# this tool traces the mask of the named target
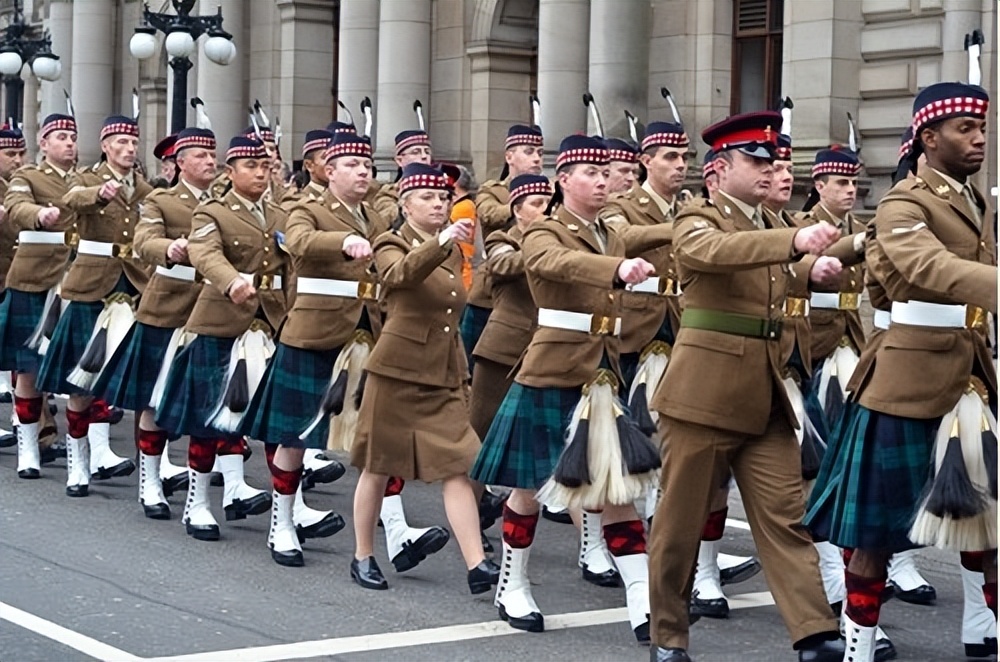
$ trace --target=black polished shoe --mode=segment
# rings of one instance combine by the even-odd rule
[[[600,587],[620,587],[622,583],[620,575],[614,567],[606,571],[600,573],[596,573],[589,570],[586,564],[581,566],[582,578],[586,581]]]
[[[507,500],[507,496],[500,496],[492,494],[489,490],[484,490],[480,500],[478,510],[479,510],[480,526],[481,530],[485,530],[491,527],[502,515],[504,506]]]
[[[169,506],[166,502],[163,502],[151,505],[142,504],[145,517],[156,520],[169,520],[171,517]]]
[[[303,491],[312,489],[317,484],[324,484],[334,482],[342,477],[346,473],[346,469],[343,464],[338,461],[332,461],[331,463],[318,469],[304,469],[301,481]]]
[[[739,583],[746,581],[758,574],[762,568],[758,558],[752,557],[746,561],[730,568],[720,569],[720,582],[721,586]]]
[[[845,654],[845,641],[839,639],[819,642],[810,646],[799,649],[799,662],[842,662]]]
[[[224,487],[224,478],[221,472],[211,472],[210,477],[210,487]]]
[[[684,648],[665,648],[658,646],[652,646],[650,650],[650,662],[693,662]]]
[[[566,524],[572,524],[572,519],[568,510],[565,510],[556,512],[550,511],[547,507],[543,506],[542,511],[542,517],[550,521]]]
[[[89,494],[89,485],[74,485],[72,486],[67,486],[65,490],[66,495],[70,497],[87,497]]]
[[[342,530],[346,524],[342,516],[335,512],[330,511],[323,519],[308,526],[296,525],[296,531],[299,542],[301,543],[308,539],[323,538],[331,536]]]
[[[936,600],[936,590],[928,584],[924,584],[914,589],[906,591],[901,590],[894,582],[887,582],[887,586],[891,586],[894,596],[899,599],[907,603],[918,605],[933,605]]]
[[[271,550],[271,555],[273,560],[279,565],[287,567],[304,567],[304,559],[301,550],[294,550],[286,552],[282,552],[272,549]]]
[[[647,616],[647,621],[634,628],[633,627],[633,632],[639,645],[647,646],[651,644],[650,631],[650,623]]]
[[[493,586],[497,585],[500,575],[500,568],[497,564],[487,558],[474,568],[468,571],[468,584],[470,592],[475,595],[487,592],[491,590]]]
[[[450,538],[449,532],[444,528],[435,526],[430,528],[415,541],[403,543],[401,552],[394,556],[391,560],[396,572],[405,572],[415,567],[429,555],[435,553],[444,547]]]
[[[220,527],[217,525],[192,525],[189,521],[185,525],[187,534],[198,540],[209,541],[216,541],[220,539]]]
[[[17,431],[1,435],[0,436],[0,448],[7,448],[15,446],[17,443],[16,432]]]
[[[53,462],[57,459],[66,457],[66,448],[64,444],[57,445],[53,444],[45,448],[40,448],[40,465],[48,464]]]
[[[111,467],[99,467],[97,472],[92,473],[91,476],[94,479],[104,480],[116,477],[122,477],[130,475],[135,471],[136,466],[133,460],[126,458],[119,463]]]
[[[500,619],[506,622],[512,627],[519,630],[536,633],[544,631],[544,618],[542,614],[537,612],[533,612],[524,617],[513,617],[508,614],[503,604],[497,605]]]
[[[363,560],[352,559],[350,567],[350,572],[352,580],[363,588],[375,590],[388,590],[388,584],[379,567],[374,557],[370,556]]]
[[[998,638],[987,638],[981,643],[964,643],[966,658],[985,658],[998,655]]]
[[[34,468],[26,468],[28,469],[19,470],[17,473],[18,477],[22,479],[38,479],[41,475],[39,470]]]
[[[693,593],[691,599],[689,613],[695,615],[718,619],[726,619],[729,617],[730,609],[726,598],[710,599],[702,599],[698,597],[697,593]]]
[[[266,512],[271,509],[272,501],[271,495],[265,492],[262,492],[249,499],[234,499],[232,503],[224,507],[226,521],[243,520],[249,515],[258,515]]]
[[[175,475],[175,476],[161,480],[161,484],[164,496],[168,498],[176,492],[186,490],[189,482],[189,476],[187,472],[184,473]]]
[[[874,662],[886,662],[897,658],[898,654],[891,640],[887,638],[876,640],[874,659]]]

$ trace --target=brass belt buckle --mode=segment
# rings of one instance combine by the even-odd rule
[[[840,292],[839,295],[838,308],[841,310],[858,310],[860,295],[854,292]]]
[[[808,316],[810,300],[806,298],[794,297],[787,297],[784,303],[783,309],[785,317],[794,318],[803,318]]]
[[[130,258],[132,255],[132,243],[121,244],[115,243],[112,249],[112,256],[118,258]]]
[[[257,279],[259,280],[258,289],[264,290],[268,290],[273,289],[273,274],[260,274]]]
[[[363,280],[358,282],[357,298],[365,300],[377,300],[378,294],[378,283]]]
[[[984,328],[986,324],[986,313],[984,309],[977,306],[967,305],[965,324],[966,328],[978,330]]]
[[[65,244],[71,248],[75,249],[78,245],[80,240],[80,235],[76,232],[71,230],[64,232],[64,240]]]
[[[658,290],[661,295],[671,296],[675,297],[681,294],[678,279],[672,276],[663,276],[665,277],[660,277]]]
[[[603,315],[593,314],[590,332],[593,335],[610,335],[613,333],[615,324],[615,318]]]

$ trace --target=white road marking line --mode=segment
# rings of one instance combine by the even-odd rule
[[[208,652],[157,658],[147,658],[145,662],[272,662],[412,647],[526,633],[512,628],[500,620],[419,630],[336,638],[260,647]],[[628,622],[627,608],[610,609],[545,616],[546,631]],[[730,609],[743,609],[774,605],[774,600],[769,591],[731,596],[729,600]]]
[[[87,655],[96,659],[112,662],[118,662],[139,661],[141,658],[46,620],[0,601],[0,619],[4,620]]]
[[[740,520],[729,518],[727,518],[725,523],[727,527],[730,527],[744,530],[749,531],[751,530],[750,526],[747,522]]]

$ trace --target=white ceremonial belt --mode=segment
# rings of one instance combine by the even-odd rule
[[[837,292],[831,293],[819,292],[811,293],[810,302],[810,308],[815,309],[848,310],[858,310],[860,297],[857,293],[845,292]]]
[[[356,299],[361,298],[365,299],[378,298],[380,284],[360,281],[355,281],[331,279],[300,277],[297,282],[297,293],[339,297]]]
[[[891,314],[889,311],[881,310],[875,310],[874,314],[873,323],[874,327],[881,330],[885,330],[889,328],[891,320]]]
[[[115,243],[106,242],[102,242],[80,239],[77,248],[78,254],[89,255],[104,257],[116,257],[118,253]]]
[[[967,305],[951,305],[939,304],[917,301],[893,302],[891,309],[891,323],[942,328],[965,328],[968,310]]]
[[[157,266],[154,272],[158,275],[178,280],[194,282],[196,277],[196,269],[190,266],[177,264],[171,267]]]
[[[596,335],[620,335],[621,327],[621,318],[543,308],[538,309],[538,326],[575,331]]]
[[[62,232],[28,231],[20,231],[18,234],[18,242],[21,244],[37,244],[60,245],[65,245],[66,241],[66,235]]]
[[[652,276],[639,283],[632,285],[630,291],[636,293],[643,293],[656,295],[677,296],[681,294],[679,283],[675,278],[668,277]]]
[[[267,290],[277,290],[282,288],[282,276],[278,275],[264,274],[259,275],[252,273],[242,273],[241,271],[240,276],[255,286],[256,289]]]

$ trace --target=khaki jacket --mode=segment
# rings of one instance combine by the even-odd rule
[[[262,228],[256,217],[230,192],[224,198],[211,200],[199,206],[194,213],[188,251],[191,263],[206,280],[186,325],[188,331],[215,337],[234,338],[245,332],[261,308],[272,328],[277,329],[284,317],[286,303],[284,291],[272,287],[271,277],[285,274],[284,252],[278,248],[275,232],[284,232],[287,215],[274,203],[264,203],[266,227]],[[226,297],[226,290],[239,273],[255,274],[256,295],[239,306]]]
[[[811,293],[809,275],[816,256],[805,255],[799,261],[788,265],[787,278],[788,287],[784,315],[784,329],[781,340],[782,356],[782,365],[786,365],[791,357],[793,352],[797,348],[806,374],[800,377],[812,376],[811,348],[812,344],[811,323],[809,315],[808,302]],[[777,214],[763,206],[763,218],[768,228],[774,229],[797,228],[807,227],[812,222],[783,210]]]
[[[385,324],[365,367],[372,373],[411,383],[444,388],[458,388],[468,380],[468,366],[458,327],[465,299],[461,278],[462,255],[458,246],[450,242],[441,247],[436,237],[425,241],[405,222],[399,230],[383,233],[374,243],[375,260],[382,286],[382,295],[387,311]]]
[[[290,212],[293,207],[299,203],[304,202],[317,200],[326,192],[327,188],[311,181],[299,191],[289,190],[283,197],[280,205],[286,212]]]
[[[681,327],[666,372],[651,400],[651,408],[674,419],[756,436],[764,432],[777,405],[793,427],[798,423],[781,380],[791,335],[782,342],[706,330]],[[788,264],[797,259],[792,245],[798,228],[759,230],[735,205],[702,200],[688,204],[675,221],[674,248],[687,309],[707,309],[780,321],[788,285]]]
[[[521,240],[529,286],[536,305],[541,308],[590,314],[611,318],[610,324],[622,315],[622,290],[615,287],[617,270],[624,258],[636,256],[670,241],[672,228],[664,225],[645,228],[622,226],[607,229],[607,246],[603,252],[593,232],[563,206],[553,216],[534,222]],[[590,381],[606,355],[612,369],[620,375],[619,365],[620,339],[612,334],[595,334],[539,326],[522,358],[515,382],[534,387],[579,387]]]
[[[0,221],[0,292],[5,288],[6,277],[12,263],[15,249],[17,245],[17,241],[18,231],[14,224],[9,218]],[[8,187],[8,181],[0,178],[0,201],[6,195]]]
[[[887,260],[869,263],[891,302],[919,301],[942,304],[976,306],[996,314],[997,308],[996,243],[992,226],[992,217],[981,193],[974,191],[981,210],[982,224],[978,224],[966,200],[928,166],[921,166],[916,177],[900,181],[881,201],[874,219],[876,240]],[[855,372],[859,402],[865,407],[895,416],[925,419],[944,415],[957,403],[973,374],[985,382],[994,405],[996,401],[996,374],[983,327],[955,329],[894,324],[881,335],[877,356],[864,355]]]
[[[621,347],[621,353],[639,353],[654,339],[667,316],[675,333],[679,330],[681,309],[681,297],[659,294],[624,292],[623,299],[625,312],[623,320]],[[664,215],[645,190],[640,187],[635,188],[612,199],[601,215],[608,223],[625,222],[636,227],[653,226],[666,226],[673,230],[673,219]],[[668,243],[644,253],[641,257],[653,264],[659,277],[668,279],[672,284],[677,278],[674,254],[672,244]]]
[[[399,196],[396,183],[383,183],[373,179],[370,184],[364,200],[378,215],[391,225],[399,216]]]
[[[492,294],[493,309],[480,338],[473,351],[473,355],[507,366],[514,366],[528,345],[536,327],[537,311],[526,277],[523,253],[521,247],[522,231],[516,226],[507,232],[499,231],[490,234],[485,243],[487,260],[480,269],[489,279],[489,287]]]
[[[511,216],[509,193],[509,178],[504,180],[488,180],[481,185],[475,200],[477,219],[482,225],[482,231],[485,237],[495,231],[505,229]]]
[[[49,231],[61,234],[75,228],[75,213],[64,204],[63,197],[68,190],[72,171],[64,178],[45,161],[41,165],[26,165],[16,171],[10,181],[4,200],[8,216],[6,223],[11,225],[15,231],[28,230],[37,231],[37,216],[41,208],[51,206],[60,207],[59,223]],[[7,277],[6,286],[27,292],[37,292],[49,290],[60,283],[71,256],[71,248],[65,244],[26,244],[16,249]]]
[[[371,287],[368,298],[352,298],[314,294],[297,294],[280,335],[281,342],[292,347],[313,350],[328,350],[344,345],[357,327],[362,311],[366,309],[377,338],[380,327],[380,313],[375,294],[376,277],[371,261],[350,259],[342,252],[344,240],[350,235],[362,236],[371,242],[388,229],[388,224],[367,203],[362,203],[362,212],[367,220],[367,228],[362,227],[346,207],[329,191],[316,200],[300,202],[292,207],[287,220],[286,248],[298,278],[314,278],[361,282]]]
[[[151,268],[142,262],[133,250],[136,228],[139,222],[141,202],[153,189],[137,172],[133,173],[134,181],[133,194],[127,198],[123,187],[110,201],[103,201],[98,194],[102,185],[114,179],[115,175],[105,161],[85,170],[79,170],[70,177],[68,192],[63,197],[64,204],[76,213],[79,239],[116,244],[122,253],[116,257],[108,257],[78,253],[62,282],[61,297],[68,300],[86,302],[100,301],[112,291],[123,272],[135,288],[142,292],[148,281]]]
[[[155,189],[143,200],[141,214],[135,237],[134,250],[146,264],[163,267],[175,266],[167,259],[167,250],[173,241],[191,234],[192,216],[199,203],[185,183],[181,182],[169,189]],[[184,326],[202,289],[200,275],[192,282],[161,275],[153,272],[137,308],[136,319],[141,323],[161,328],[179,328]],[[190,259],[183,264],[190,266]]]

